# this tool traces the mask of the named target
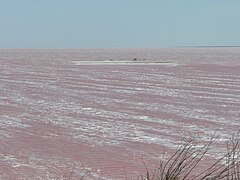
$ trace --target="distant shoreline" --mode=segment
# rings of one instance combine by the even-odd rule
[[[188,48],[240,48],[240,46],[171,46],[167,47],[82,47],[62,48],[43,48],[0,48],[0,50],[61,50],[81,49],[91,50],[98,49],[96,50],[107,49],[169,49]]]
[[[172,47],[175,48],[239,48],[240,46],[174,46],[176,47]]]

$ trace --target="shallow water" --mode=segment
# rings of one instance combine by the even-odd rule
[[[164,152],[172,152],[179,144],[183,137],[191,137],[196,134],[205,142],[213,132],[218,131],[222,138],[216,146],[215,153],[211,154],[212,157],[223,151],[221,143],[228,138],[235,132],[240,129],[239,119],[240,115],[240,48],[179,48],[177,49],[61,49],[56,50],[42,49],[30,49],[0,50],[0,178],[5,179],[37,178],[62,177],[74,170],[74,176],[86,169],[91,171],[90,179],[101,177],[108,179],[123,179],[126,171],[132,178],[145,171],[143,161],[148,163],[150,167],[155,166]],[[104,61],[111,62],[111,64],[81,64],[81,61]],[[114,61],[121,62],[131,62],[135,57],[140,64],[114,64]],[[145,65],[141,62],[168,62],[160,65],[152,64]],[[176,64],[171,67],[168,63]]]

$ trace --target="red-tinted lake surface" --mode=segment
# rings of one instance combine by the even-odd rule
[[[145,171],[144,162],[151,168],[158,164],[159,158],[174,151],[183,138],[188,138],[197,135],[204,141],[208,141],[211,134],[217,131],[221,136],[219,142],[214,145],[216,152],[222,152],[222,143],[240,128],[240,48],[181,48],[177,49],[60,49],[56,50],[6,49],[0,50],[0,179],[41,179],[62,178],[69,175],[78,177],[87,170],[91,171],[87,179],[124,179],[126,174],[130,177],[134,178]],[[107,63],[96,63],[102,61]]]

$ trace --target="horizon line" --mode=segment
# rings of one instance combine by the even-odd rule
[[[35,47],[28,47],[20,48],[16,47],[12,48],[4,48],[0,47],[0,50],[6,50],[17,49],[21,50],[34,49],[66,49],[165,49],[170,48],[168,49],[175,48],[239,48],[240,46],[240,45],[232,46],[222,46],[208,45],[206,46],[174,46],[156,47],[42,47],[44,48],[39,47],[33,48]]]

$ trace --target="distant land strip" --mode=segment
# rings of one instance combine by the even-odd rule
[[[172,48],[239,48],[240,46],[175,46]]]

